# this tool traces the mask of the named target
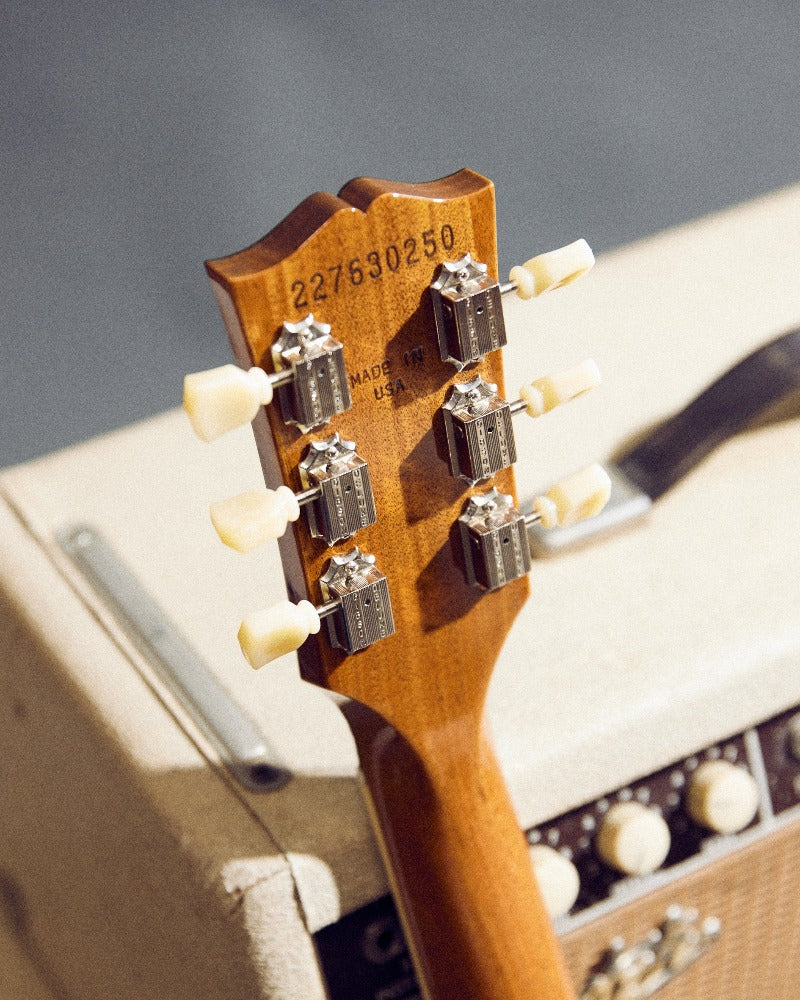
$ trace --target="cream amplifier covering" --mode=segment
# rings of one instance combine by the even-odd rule
[[[284,596],[277,550],[240,556],[219,546],[206,512],[212,500],[259,485],[260,472],[249,428],[206,447],[195,441],[182,413],[171,413],[7,472],[0,479],[0,794],[0,896],[4,914],[0,967],[14,997],[320,999],[414,997],[417,990],[360,794],[350,733],[333,700],[301,683],[290,655],[256,676],[244,663],[234,635],[243,611]],[[800,897],[795,886],[800,850],[800,404],[796,394],[754,426],[726,441],[654,503],[645,517],[581,547],[533,562],[532,598],[510,636],[492,682],[490,720],[505,776],[583,1000],[659,995],[680,1000],[795,997],[800,973]],[[594,355],[605,377],[590,411],[569,407],[545,428],[529,421],[516,430],[522,497],[589,462],[612,461],[748,353],[800,323],[800,189],[791,189],[605,256],[589,278],[553,299],[505,304],[508,325],[522,327],[505,348],[508,377]]]

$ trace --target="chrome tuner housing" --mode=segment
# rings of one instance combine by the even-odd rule
[[[468,582],[483,589],[494,590],[529,572],[531,561],[525,518],[513,505],[512,497],[493,488],[489,492],[471,497],[463,513],[459,518],[459,523]]]
[[[354,442],[344,440],[335,432],[330,438],[312,442],[299,466],[299,473],[303,486],[317,494],[307,507],[310,531],[313,536],[323,538],[329,546],[350,537],[357,531],[376,522],[376,510],[367,462],[357,454]]]
[[[503,347],[507,341],[501,298],[501,285],[487,274],[487,265],[475,261],[468,252],[456,262],[443,262],[437,276],[430,287],[441,359],[451,363],[459,370],[482,359],[486,354]]]
[[[338,610],[325,619],[332,645],[343,649],[349,653],[354,653],[394,633],[395,629],[386,576],[375,566],[375,556],[360,553],[359,547],[355,547],[344,556],[333,556],[326,573],[319,579],[324,599],[328,602],[337,602]]]
[[[331,326],[320,322],[310,314],[298,323],[285,322],[272,350],[273,364],[276,372],[290,370],[293,377],[285,384],[277,385],[277,392],[285,422],[299,425],[303,432],[326,423],[335,415],[349,409],[352,404],[343,354],[343,345],[330,335]]]
[[[510,404],[498,395],[496,385],[486,381],[478,375],[468,383],[455,384],[442,408],[446,431],[451,472],[455,476],[463,478],[472,485],[515,463],[517,459]]]

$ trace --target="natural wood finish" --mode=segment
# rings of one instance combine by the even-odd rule
[[[573,995],[538,895],[525,844],[482,726],[486,690],[501,645],[529,589],[525,578],[487,595],[466,585],[454,526],[470,490],[448,473],[439,409],[451,384],[465,378],[439,359],[428,287],[440,262],[470,252],[497,273],[493,185],[477,174],[464,170],[438,182],[402,186],[365,178],[350,182],[338,195],[313,194],[262,241],[237,254],[207,264],[238,362],[271,368],[270,349],[284,321],[299,321],[311,310],[344,343],[354,407],[309,436],[285,425],[274,406],[254,423],[267,485],[301,487],[296,468],[309,439],[339,431],[369,463],[378,512],[378,523],[331,550],[311,537],[302,518],[280,543],[290,599],[321,600],[318,581],[332,555],[356,545],[375,556],[389,583],[397,633],[352,657],[330,647],[324,632],[304,645],[299,652],[302,677],[355,700],[348,712],[406,928],[427,995],[435,1000],[563,1000]],[[493,352],[476,370],[503,392],[502,352]],[[512,470],[505,470],[492,480],[502,491],[516,495]],[[315,287],[327,297],[312,300]]]
[[[357,737],[368,796],[401,917],[420,981],[434,1000],[501,1000],[563,1000],[574,996],[551,924],[534,881],[529,855],[486,733],[474,729],[474,718],[456,720],[448,732],[431,733],[424,755],[420,755],[394,730],[363,717],[356,702],[344,709]]]

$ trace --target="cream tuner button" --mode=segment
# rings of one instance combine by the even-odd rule
[[[283,535],[289,522],[298,520],[300,508],[295,495],[287,486],[279,486],[276,491],[264,489],[249,491],[211,505],[210,517],[220,539],[224,544],[237,551],[244,553]]]
[[[243,653],[252,667],[257,669],[285,654],[298,649],[310,635],[320,632],[320,613],[309,601],[302,600],[295,605],[288,601],[283,601],[269,608],[246,616],[241,625],[238,636]]]
[[[576,901],[579,893],[580,881],[577,869],[573,863],[553,848],[543,845],[535,845],[530,848],[530,855],[534,871],[545,906],[550,916],[554,918],[567,914]]]
[[[269,404],[273,397],[273,382],[264,370],[256,366],[244,371],[231,363],[206,371],[193,373],[185,377],[183,402],[184,408],[197,435],[201,440],[209,442],[232,430],[253,420],[261,406]]]
[[[745,769],[722,759],[703,763],[694,773],[687,793],[687,808],[690,815],[697,823],[716,833],[727,834],[738,832],[746,827],[756,815],[759,799],[758,789],[755,780]]]
[[[524,300],[564,286],[581,277],[594,265],[595,259],[590,247],[584,239],[580,239],[568,245],[539,255],[512,269],[509,276],[510,281],[516,289],[518,296]]]
[[[614,805],[605,816],[596,839],[596,850],[605,863],[625,875],[641,875],[651,873],[660,867],[669,852],[670,844],[670,832],[665,820],[658,812],[637,802],[625,802]]]
[[[587,359],[580,364],[569,369],[540,378],[520,389],[520,399],[525,405],[525,412],[532,417],[538,417],[586,393],[600,385],[601,379],[599,368],[593,359]]]
[[[526,517],[526,524],[540,523],[545,528],[560,526],[569,526],[599,513],[605,506],[609,499],[611,490],[611,481],[607,472],[599,464],[594,464],[560,481],[545,494],[534,498],[531,514]]]

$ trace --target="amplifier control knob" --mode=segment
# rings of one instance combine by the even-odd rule
[[[530,855],[537,881],[548,913],[553,918],[565,915],[572,908],[578,897],[580,886],[579,874],[575,865],[567,858],[552,848],[540,844],[530,847]]]
[[[738,832],[746,827],[756,815],[759,799],[758,789],[754,778],[744,769],[722,759],[703,763],[694,773],[687,794],[687,809],[691,817],[699,824],[716,833],[727,834]]]
[[[669,828],[661,815],[653,809],[636,802],[624,802],[613,805],[604,818],[596,839],[596,849],[603,862],[625,875],[639,875],[648,874],[659,868],[667,856],[671,841]]]

